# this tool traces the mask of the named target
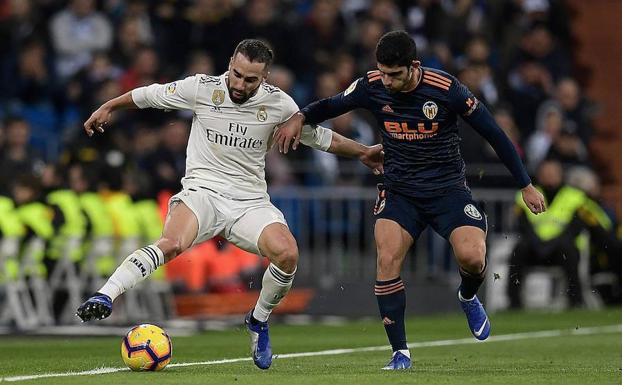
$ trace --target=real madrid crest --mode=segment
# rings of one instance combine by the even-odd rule
[[[175,94],[176,90],[176,82],[171,82],[173,83],[169,83],[166,87],[166,95],[171,95]]]
[[[430,120],[434,119],[437,114],[438,110],[438,107],[436,103],[432,101],[428,101],[424,103],[422,110],[425,116]]]
[[[258,111],[257,114],[257,118],[260,122],[264,122],[266,121],[268,116],[267,113],[266,109],[264,106],[260,106]]]
[[[218,106],[224,103],[225,97],[225,91],[220,89],[217,89],[213,91],[212,98],[212,102],[217,106]]]

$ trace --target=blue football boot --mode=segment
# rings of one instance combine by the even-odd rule
[[[271,366],[272,360],[272,352],[269,335],[269,330],[268,323],[255,320],[252,316],[253,310],[252,310],[245,316],[245,324],[250,335],[251,344],[250,344],[253,361],[258,368],[263,369],[267,369]]]
[[[469,328],[475,338],[479,340],[485,340],[490,336],[491,325],[483,306],[476,296],[469,300],[464,299],[458,290],[458,297],[462,308],[467,318]]]
[[[400,351],[395,351],[390,362],[386,366],[381,369],[386,370],[403,370],[410,369],[412,365],[411,359]]]
[[[100,293],[96,293],[83,303],[77,310],[76,315],[81,318],[83,322],[89,321],[94,319],[101,320],[108,317],[112,311],[112,301],[110,297],[104,294]]]

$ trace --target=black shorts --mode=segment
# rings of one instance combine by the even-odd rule
[[[452,230],[462,226],[471,226],[478,227],[487,233],[487,219],[479,204],[473,200],[469,190],[461,187],[452,188],[439,192],[438,196],[423,198],[413,198],[385,189],[379,184],[379,192],[374,211],[375,219],[386,219],[395,221],[403,228],[416,240],[429,224],[441,236],[448,240]]]

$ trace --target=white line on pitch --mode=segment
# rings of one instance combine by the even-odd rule
[[[589,327],[577,329],[564,329],[529,332],[492,336],[485,341],[478,341],[472,338],[430,341],[410,343],[408,345],[410,349],[444,346],[453,346],[466,344],[521,340],[539,338],[555,337],[567,335],[589,335],[622,332],[622,324],[605,326]],[[46,378],[79,376],[86,375],[95,375],[119,372],[129,370],[126,368],[109,368],[104,367],[85,371],[16,376],[0,378],[0,382],[5,381],[10,382],[19,381],[34,380]],[[275,355],[275,359],[347,354],[365,352],[391,350],[389,345],[369,347],[337,349],[309,352],[281,354]],[[251,361],[250,357],[195,362],[177,363],[169,364],[168,367],[181,367],[205,365],[215,365]]]

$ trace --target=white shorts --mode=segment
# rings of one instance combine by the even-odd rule
[[[281,223],[287,226],[287,223],[281,211],[274,206],[268,199],[262,198],[247,200],[236,200],[222,196],[211,190],[199,187],[188,187],[170,198],[169,203],[169,213],[173,203],[181,201],[193,212],[198,221],[198,233],[193,245],[203,242],[219,235],[246,251],[257,254],[261,254],[258,245],[259,238],[265,227],[273,223]]]

